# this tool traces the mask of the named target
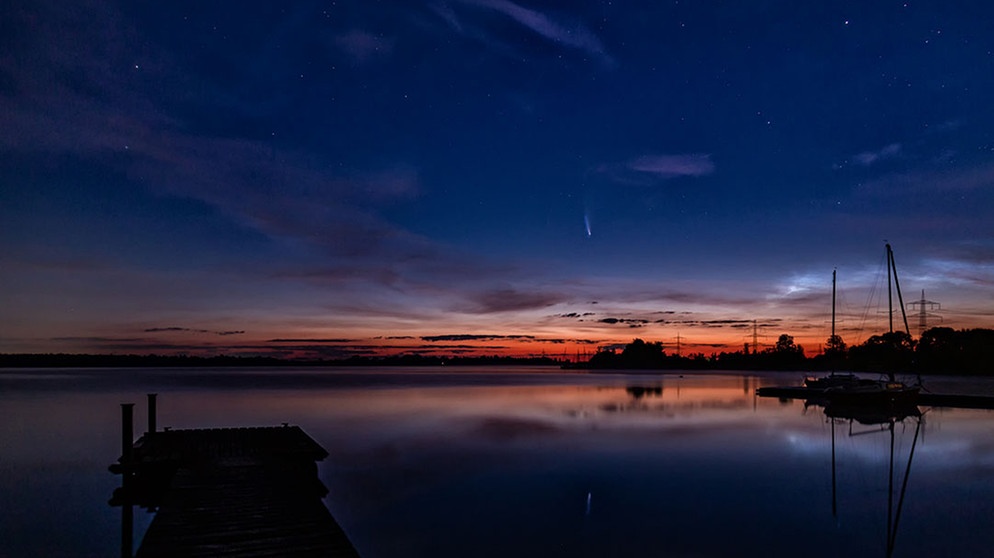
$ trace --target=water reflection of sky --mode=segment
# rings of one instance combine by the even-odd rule
[[[734,555],[883,556],[886,524],[889,433],[868,425],[835,424],[839,515],[831,515],[831,466],[832,426],[819,407],[754,397],[755,388],[773,379],[737,376],[647,376],[424,374],[319,373],[312,370],[274,380],[271,372],[232,373],[106,372],[69,382],[73,389],[61,391],[55,378],[40,386],[22,378],[7,380],[0,394],[0,440],[5,448],[0,479],[4,500],[18,503],[2,512],[2,535],[16,554],[110,554],[117,540],[116,513],[105,504],[117,480],[105,468],[118,455],[119,401],[136,401],[136,432],[144,425],[144,391],[160,391],[159,425],[177,427],[299,424],[332,454],[319,471],[330,492],[327,502],[364,557],[550,555],[591,556],[721,556]],[[929,411],[917,446],[897,544],[897,556],[967,555],[987,552],[994,541],[986,526],[994,515],[994,440],[990,411],[936,410]],[[895,426],[895,474],[901,479],[916,427],[913,420]]]

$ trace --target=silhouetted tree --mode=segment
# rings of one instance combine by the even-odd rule
[[[839,357],[844,356],[847,348],[846,343],[842,340],[841,336],[835,335],[831,335],[826,342],[825,350],[824,351],[827,356],[838,358]]]
[[[586,364],[586,367],[598,369],[617,369],[622,368],[620,359],[614,350],[601,350],[591,357]]]
[[[919,366],[925,371],[942,373],[954,371],[961,366],[963,349],[961,342],[961,335],[950,327],[935,327],[925,331],[919,341],[916,353]]]
[[[822,354],[816,355],[810,360],[811,369],[828,371],[826,370],[836,371],[843,370],[849,367],[847,360],[848,349],[846,344],[839,335],[828,336],[824,350]]]
[[[988,329],[955,330],[947,327],[937,327],[924,331],[917,347],[916,357],[922,371],[934,373],[973,374],[994,374],[994,337],[994,330]]]
[[[631,343],[626,346],[621,355],[621,359],[625,368],[647,369],[662,368],[665,363],[665,354],[661,342],[647,343],[641,339],[637,338]]]
[[[785,334],[781,334],[778,339],[773,348],[764,351],[758,355],[753,355],[754,364],[754,368],[765,368],[779,370],[799,369],[805,367],[805,358],[802,347],[794,343],[794,339],[791,335]]]
[[[849,359],[855,369],[882,372],[906,372],[911,371],[914,360],[914,341],[906,332],[895,331],[872,336],[860,346],[852,347],[849,351]]]
[[[962,331],[962,365],[958,373],[981,374],[994,374],[994,337],[994,329],[972,329]]]
[[[800,346],[795,344],[793,337],[787,334],[781,334],[778,339],[773,349],[775,353],[782,354],[803,353],[803,348]]]

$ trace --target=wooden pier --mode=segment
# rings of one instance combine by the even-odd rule
[[[149,431],[131,443],[131,405],[122,405],[122,457],[109,469],[122,475],[122,486],[116,490],[110,504],[122,506],[121,556],[131,556],[132,507],[137,505],[157,512],[134,556],[142,558],[187,556],[263,557],[284,556],[327,557],[359,557],[348,538],[321,500],[328,492],[317,476],[317,462],[328,456],[327,452],[297,426],[289,426],[155,431],[154,395],[150,395]]]

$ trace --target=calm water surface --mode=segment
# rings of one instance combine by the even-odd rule
[[[145,425],[144,393],[159,392],[158,425],[177,428],[298,424],[331,453],[319,472],[330,492],[326,503],[364,558],[423,556],[886,556],[891,435],[889,426],[828,419],[820,407],[753,396],[757,386],[800,382],[798,374],[618,375],[562,374],[549,369],[314,370],[314,369],[224,369],[0,371],[0,556],[108,556],[118,554],[120,512],[106,503],[119,480],[105,468],[119,456],[120,402],[136,402],[136,433]],[[917,440],[918,418],[910,417],[893,425],[895,507],[913,443],[915,448],[895,542],[894,556],[992,556],[994,545],[994,411],[925,408]],[[939,392],[994,393],[993,380],[943,379],[926,383]],[[136,511],[136,541],[154,516]],[[832,466],[833,429],[835,438],[836,511],[833,515]]]

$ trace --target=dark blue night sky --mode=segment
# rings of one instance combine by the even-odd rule
[[[339,356],[388,352],[550,354],[590,350],[639,337],[671,343],[678,337],[694,352],[741,347],[756,327],[765,342],[789,332],[811,352],[829,335],[831,269],[839,270],[842,336],[851,344],[885,328],[869,294],[879,282],[885,240],[893,244],[907,299],[941,301],[943,326],[990,327],[994,312],[994,7],[986,2],[558,2],[498,0],[178,3],[14,2],[5,3],[0,20],[0,352],[167,352]]]

